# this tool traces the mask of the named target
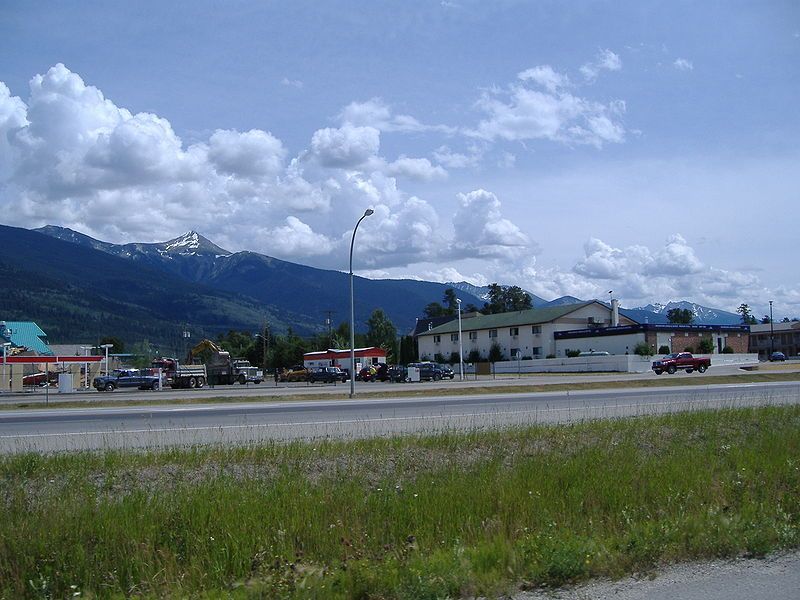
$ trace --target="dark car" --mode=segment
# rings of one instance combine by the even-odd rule
[[[425,381],[431,381],[429,380],[437,381],[442,379],[442,372],[440,368],[437,364],[428,362],[422,362],[418,363],[412,363],[407,366],[412,367],[419,368],[420,380]]]
[[[318,367],[310,371],[308,377],[308,381],[314,383],[320,382],[325,383],[335,383],[340,380],[343,383],[347,381],[347,375],[340,369],[337,367],[326,366],[328,367]]]
[[[442,379],[446,378],[452,380],[454,379],[455,373],[451,366],[444,364],[438,364],[439,370],[440,368]]]
[[[782,352],[776,351],[771,354],[769,358],[769,361],[774,362],[779,361],[781,362],[786,360],[786,355]]]
[[[408,370],[406,366],[400,365],[390,365],[387,370],[387,377],[390,382],[396,383],[407,382],[408,380]]]

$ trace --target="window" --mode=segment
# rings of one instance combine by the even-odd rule
[[[469,338],[471,341],[475,341],[478,339],[478,335],[477,331],[473,331],[469,332]]]
[[[435,344],[439,344],[441,341],[441,337],[440,335],[436,335],[432,337]]]
[[[532,350],[532,355],[535,356],[540,356],[541,354],[541,347],[533,347]]]
[[[513,359],[520,360],[522,355],[520,349],[518,348],[511,348],[510,354]]]
[[[519,334],[519,328],[517,327],[514,327],[510,328],[510,335],[513,336],[518,336]]]
[[[459,340],[459,336],[458,333],[454,333],[450,335],[451,342],[456,342]]]
[[[539,325],[533,325],[531,329],[532,334],[541,334],[541,326]]]
[[[489,329],[488,336],[490,338],[496,338],[497,336],[497,330],[495,329],[491,329],[490,331]]]

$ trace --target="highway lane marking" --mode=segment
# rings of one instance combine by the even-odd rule
[[[502,411],[445,415],[424,415],[400,417],[384,417],[353,420],[340,420],[250,424],[191,427],[179,427],[148,429],[116,430],[8,435],[0,435],[0,439],[22,439],[102,435],[126,435],[182,432],[217,431],[241,429],[248,429],[329,425],[345,425],[403,421],[458,419],[477,417],[502,416],[559,412],[567,412],[607,410],[626,408],[664,407],[678,405],[698,405],[697,400],[682,400],[680,401],[607,405],[552,408],[541,408],[517,411]],[[706,400],[700,404],[721,403],[725,400]]]

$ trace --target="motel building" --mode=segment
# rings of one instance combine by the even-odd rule
[[[748,349],[749,328],[745,326],[642,324],[620,314],[617,299],[609,305],[596,300],[573,304],[488,315],[472,313],[462,315],[461,331],[464,360],[471,363],[470,355],[478,354],[482,360],[487,360],[492,346],[497,345],[504,361],[567,357],[567,351],[602,352],[619,355],[632,354],[637,344],[645,341],[655,354],[664,345],[672,352],[679,352],[690,346],[697,353],[700,340],[711,338],[715,353],[721,353],[727,345],[736,353],[746,353]],[[451,355],[459,352],[458,320],[452,320],[416,334],[420,360],[434,360],[437,354],[449,361]]]

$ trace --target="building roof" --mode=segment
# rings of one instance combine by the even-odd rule
[[[3,321],[4,327],[0,324],[0,335],[4,341],[8,341],[15,347],[25,347],[39,355],[53,355],[52,351],[47,343],[47,336],[37,324],[33,322],[11,321]]]
[[[796,321],[791,322],[774,322],[771,329],[770,324],[753,324],[749,326],[751,334],[768,334],[772,331],[773,333],[795,331],[800,331],[800,322]]]
[[[466,319],[462,319],[461,331],[471,331],[525,325],[532,325],[548,323],[556,320],[580,309],[595,303],[603,304],[593,300],[580,303],[549,307],[485,315],[479,315]],[[458,324],[457,320],[439,326],[427,331],[423,331],[419,336],[452,333],[458,332]]]
[[[304,361],[313,360],[327,360],[341,358],[349,358],[350,353],[350,349],[326,349],[328,350],[304,353],[303,357]],[[388,354],[383,348],[377,347],[366,347],[364,348],[358,348],[354,349],[354,353],[355,357],[363,358],[372,357],[384,357]]]

